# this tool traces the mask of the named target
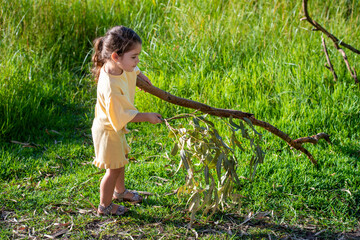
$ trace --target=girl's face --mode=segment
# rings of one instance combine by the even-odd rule
[[[128,72],[132,72],[139,62],[139,56],[141,52],[142,48],[142,46],[140,43],[136,43],[138,44],[135,44],[134,48],[128,52],[124,53],[123,55],[118,57],[117,61],[116,61],[118,66],[123,70]]]

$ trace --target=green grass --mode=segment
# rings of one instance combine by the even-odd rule
[[[330,71],[323,67],[326,61],[321,44],[321,32],[312,32],[309,24],[299,19],[303,17],[301,1],[227,1],[223,0],[201,1],[88,1],[1,0],[0,21],[0,166],[1,239],[42,237],[68,229],[64,236],[73,239],[124,238],[129,239],[137,237],[170,239],[191,237],[232,239],[245,238],[317,237],[326,239],[351,238],[359,228],[360,205],[359,178],[360,144],[360,92],[347,70],[341,56],[327,39],[328,50],[339,78],[335,84]],[[256,118],[270,123],[295,138],[326,132],[330,135],[333,145],[321,140],[317,146],[305,145],[320,164],[316,169],[305,156],[290,149],[285,142],[267,132],[257,128],[264,135],[265,163],[260,165],[252,183],[243,178],[235,191],[243,196],[237,204],[226,207],[207,222],[199,214],[193,229],[188,229],[189,215],[185,210],[187,197],[183,196],[180,201],[175,195],[165,195],[185,183],[184,171],[174,175],[179,162],[178,156],[169,158],[173,143],[164,125],[128,124],[133,131],[127,136],[132,148],[132,162],[127,166],[126,182],[128,188],[154,193],[140,206],[131,207],[132,212],[124,218],[100,218],[91,213],[91,203],[96,206],[98,202],[99,182],[103,173],[90,164],[94,155],[90,132],[96,98],[96,86],[90,75],[91,42],[96,37],[104,34],[109,27],[122,24],[133,28],[143,38],[143,50],[139,67],[152,80],[153,84],[173,94],[221,108],[229,108],[254,113]],[[354,0],[330,1],[309,1],[309,14],[338,38],[359,49],[360,3]],[[140,111],[158,112],[167,118],[190,110],[166,103],[144,92],[137,92],[135,103]],[[248,176],[248,158],[239,154],[239,175]],[[351,65],[360,72],[360,56],[346,50]],[[30,143],[30,147],[24,147],[11,141]],[[157,176],[169,180],[164,182]]]

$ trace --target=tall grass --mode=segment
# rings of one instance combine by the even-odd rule
[[[280,140],[263,131],[267,151],[266,162],[260,167],[253,183],[246,183],[237,190],[248,197],[241,204],[239,211],[273,210],[279,213],[278,217],[299,219],[307,214],[322,224],[346,225],[353,226],[359,216],[359,194],[360,92],[347,70],[341,56],[327,39],[330,56],[339,77],[338,82],[334,82],[331,73],[323,66],[326,61],[321,46],[321,33],[312,31],[308,23],[299,21],[302,15],[301,1],[266,0],[254,1],[211,0],[207,1],[171,0],[162,1],[70,0],[63,1],[27,0],[0,0],[0,98],[1,182],[30,178],[40,182],[47,176],[37,171],[54,173],[53,165],[62,167],[52,180],[65,183],[61,175],[72,177],[76,174],[95,171],[91,166],[85,167],[80,163],[90,162],[93,152],[89,136],[95,101],[95,85],[90,74],[92,40],[104,34],[113,25],[126,25],[137,31],[143,40],[140,69],[147,74],[155,85],[176,95],[222,108],[230,108],[254,113],[257,118],[273,124],[294,138],[325,132],[331,136],[333,146],[321,142],[316,146],[307,146],[321,165],[320,170],[313,168],[306,158],[291,150]],[[168,174],[162,169],[168,160],[162,157],[171,149],[172,140],[167,138],[166,127],[144,125],[131,125],[140,131],[129,135],[135,158],[145,161],[150,157],[159,161],[154,165],[130,164],[131,185],[138,186],[139,174],[143,174],[141,179],[148,179],[155,173],[164,177]],[[323,1],[309,1],[310,15],[338,38],[359,49],[360,4],[357,0]],[[135,102],[139,110],[160,112],[166,118],[189,110],[165,103],[144,92],[138,92]],[[10,144],[10,140],[41,143],[47,150],[26,149]],[[345,50],[352,65],[360,72],[360,56]],[[91,200],[96,201],[96,185],[88,189]],[[26,211],[33,201],[25,201],[20,210]],[[151,186],[152,191],[165,192],[161,187]],[[5,185],[10,199],[13,187]],[[239,169],[239,173],[245,175],[247,169]],[[6,201],[8,208],[14,207],[13,203]],[[179,176],[174,185],[182,184]],[[55,196],[51,197],[42,204],[51,202]],[[80,153],[74,153],[69,149],[75,149]],[[65,159],[70,159],[73,167]],[[60,135],[49,130],[56,130]]]
[[[153,76],[155,82],[163,73],[167,78],[158,82],[164,86],[176,86],[184,97],[191,95],[210,104],[231,107],[237,104],[244,110],[256,113],[260,117],[279,117],[285,113],[275,113],[274,106],[292,112],[296,106],[306,105],[300,108],[303,114],[313,114],[307,110],[309,95],[313,95],[320,90],[330,97],[333,84],[327,71],[319,62],[325,62],[321,52],[319,34],[308,31],[310,27],[298,21],[301,16],[301,1],[288,2],[280,1],[264,2],[258,1],[242,2],[224,1],[196,2],[148,1],[144,3],[136,0],[133,5],[126,1],[106,1],[101,4],[95,1],[2,1],[1,81],[3,87],[0,95],[7,100],[0,105],[3,111],[1,135],[18,135],[17,131],[45,125],[52,117],[57,105],[55,98],[61,98],[60,102],[71,104],[70,96],[59,86],[72,87],[71,91],[88,86],[88,70],[91,51],[91,41],[97,36],[102,35],[111,25],[122,24],[134,28],[144,38],[144,51],[141,68]],[[358,32],[351,27],[358,25],[359,19],[356,14],[358,3],[345,0],[334,6],[332,2],[315,1],[310,4],[311,14],[341,39],[354,45]],[[345,91],[352,91],[352,83],[338,54],[333,49],[331,53],[340,75],[340,84],[349,84],[349,87],[344,86]],[[350,54],[350,60],[357,67],[358,57]],[[254,99],[244,98],[244,96],[254,96]],[[323,88],[316,89],[323,83]]]

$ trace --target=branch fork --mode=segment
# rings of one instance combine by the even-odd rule
[[[286,142],[291,147],[305,153],[310,160],[314,165],[317,165],[317,162],[312,155],[308,150],[304,148],[303,144],[309,142],[315,145],[319,140],[323,138],[329,142],[330,142],[329,136],[325,133],[321,133],[314,135],[310,137],[299,138],[294,140],[285,133],[269,123],[259,120],[254,117],[254,114],[235,110],[227,109],[215,108],[202,103],[187,99],[178,97],[171,94],[148,83],[140,77],[138,75],[136,85],[141,89],[167,102],[184,107],[193,109],[212,115],[220,117],[225,117],[227,118],[231,117],[246,121],[245,119],[250,120],[253,125],[261,127],[277,136]]]
[[[336,49],[340,52],[343,57],[343,58],[348,70],[355,81],[355,84],[359,84],[359,86],[360,86],[356,71],[354,67],[352,69],[351,67],[345,52],[340,46],[344,47],[350,50],[355,53],[360,54],[360,50],[359,50],[348,44],[340,40],[311,18],[308,12],[307,4],[308,0],[303,0],[302,4],[305,17],[301,18],[300,21],[304,21],[304,20],[308,21],[311,25],[315,27],[315,30],[323,32],[324,34],[332,40]],[[335,82],[337,79],[337,77],[335,72],[330,61],[329,57],[327,53],[326,47],[324,39],[322,41],[324,49],[329,66],[328,66],[330,70],[333,74]]]

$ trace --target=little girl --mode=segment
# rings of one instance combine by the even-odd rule
[[[142,42],[140,38],[132,29],[121,26],[115,26],[108,31],[105,36],[98,38],[94,40],[94,52],[92,59],[94,65],[93,69],[93,73],[97,82],[97,100],[95,108],[95,117],[92,127],[92,133],[96,157],[93,163],[98,167],[107,170],[100,184],[100,203],[98,207],[98,213],[102,215],[123,215],[128,210],[124,206],[113,204],[112,200],[136,202],[141,202],[142,198],[137,192],[126,190],[124,180],[125,165],[128,163],[127,156],[130,150],[125,138],[125,134],[129,132],[126,127],[128,122],[148,122],[155,124],[162,122],[162,118],[160,114],[154,113],[139,113],[134,106],[134,99],[137,75],[151,84],[149,80],[137,67],[142,46]]]

